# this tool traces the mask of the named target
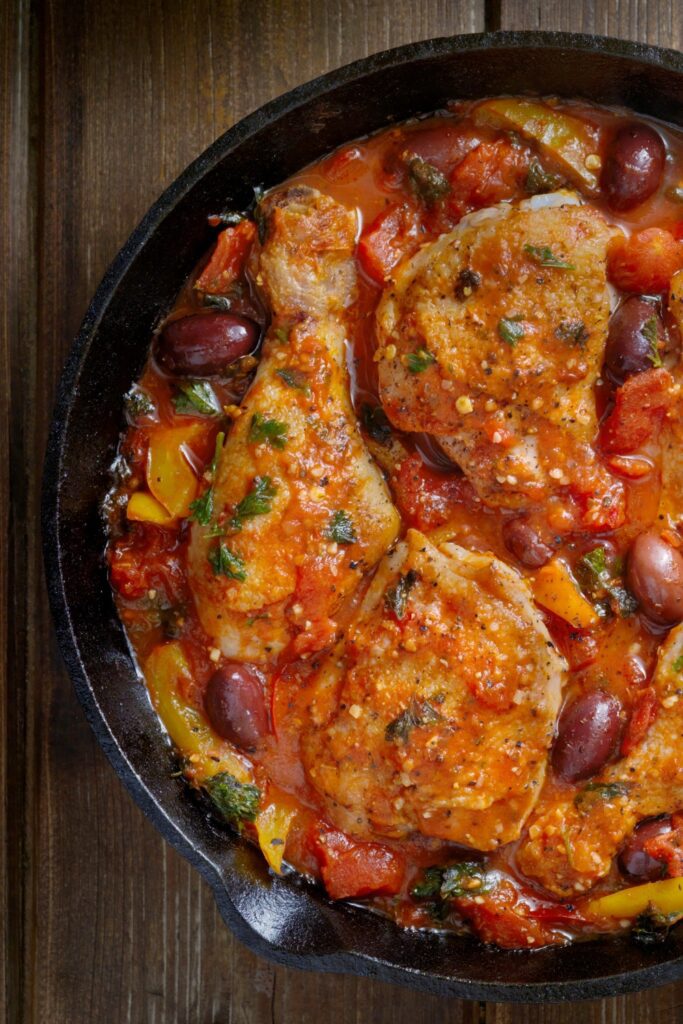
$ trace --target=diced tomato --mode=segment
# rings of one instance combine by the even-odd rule
[[[614,409],[602,426],[600,434],[600,445],[608,453],[628,453],[634,451],[658,433],[665,414],[671,403],[670,390],[673,384],[670,374],[664,368],[656,368],[630,377],[616,392]]]
[[[414,453],[402,462],[397,473],[392,479],[395,500],[402,515],[409,525],[422,530],[433,529],[447,522],[457,505],[473,499],[474,493],[465,477],[437,472],[427,467],[418,454]]]
[[[657,694],[653,687],[647,687],[640,694],[632,712],[621,745],[621,755],[626,756],[634,750],[643,740],[647,734],[657,715],[658,703]]]
[[[580,630],[551,612],[546,612],[546,619],[550,633],[568,662],[571,670],[576,671],[586,668],[595,662],[598,652],[598,642],[589,630]]]
[[[592,495],[583,495],[578,498],[582,508],[582,524],[585,528],[594,532],[599,532],[616,529],[624,523],[626,516],[625,494],[623,485],[620,481],[614,480]]]
[[[456,900],[456,905],[464,917],[471,921],[483,942],[491,942],[508,949],[526,949],[565,942],[561,934],[552,930],[547,923],[531,910],[519,897],[513,885],[502,881],[492,892],[479,896],[476,903],[472,898]]]
[[[195,283],[196,289],[213,294],[225,294],[230,287],[243,271],[249,251],[256,235],[256,226],[252,221],[244,220],[235,226],[227,228],[219,234],[213,251],[208,263]]]
[[[642,294],[658,294],[666,291],[674,273],[683,267],[683,246],[670,232],[661,228],[652,227],[633,233],[630,238],[620,237],[614,240],[610,246],[608,254],[608,275],[613,284],[626,291]]]
[[[151,590],[163,593],[171,604],[179,604],[184,594],[184,572],[176,546],[175,531],[144,523],[134,523],[129,534],[119,540],[110,548],[109,555],[110,578],[112,585],[125,600],[137,600],[145,596]]]
[[[507,199],[517,198],[524,194],[523,184],[529,165],[529,153],[522,147],[514,145],[507,139],[500,139],[493,142],[483,142],[470,151],[454,169],[450,176],[451,192],[447,202],[450,213],[458,218],[468,211],[482,208]]]
[[[419,245],[419,220],[415,209],[405,205],[391,205],[381,212],[362,234],[358,244],[358,259],[365,273],[378,284],[383,286],[393,269],[401,259],[413,254]]]
[[[394,895],[401,889],[405,872],[405,862],[403,856],[378,843],[357,842],[338,830],[318,833],[315,842],[323,881],[331,899],[342,899],[372,895]]]
[[[654,859],[660,861],[666,865],[666,872],[668,877],[683,877],[683,814],[673,814],[672,821],[672,829],[655,836],[644,842],[643,847],[646,853]]]

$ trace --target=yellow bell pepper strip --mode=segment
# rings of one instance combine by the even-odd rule
[[[191,670],[180,643],[175,641],[155,647],[144,664],[143,670],[153,704],[171,739],[182,755],[192,763],[194,780],[200,782],[226,771],[242,784],[252,782],[252,774],[247,764],[239,758],[229,745],[214,732],[199,711],[185,702],[179,691],[180,683],[192,681]]]
[[[147,522],[164,526],[169,525],[175,522],[175,517],[167,511],[165,507],[147,491],[137,491],[130,496],[126,510],[127,518],[132,521]]]
[[[476,124],[512,130],[537,143],[541,152],[554,159],[572,181],[590,192],[596,192],[598,188],[598,178],[595,172],[600,166],[598,155],[598,137],[596,129],[580,119],[536,101],[510,98],[487,100],[476,107],[473,116]]]
[[[269,801],[259,812],[254,821],[260,848],[271,869],[281,875],[282,863],[288,834],[297,811],[296,807],[288,796],[280,791],[274,794],[271,786],[269,790]]]
[[[554,559],[538,571],[533,584],[533,592],[536,602],[565,620],[575,627],[580,629],[592,627],[600,621],[599,616],[593,607],[580,592],[577,584],[565,563],[558,559]]]
[[[201,422],[195,421],[182,426],[153,428],[150,432],[148,459],[146,473],[148,487],[153,495],[166,509],[173,516],[183,518],[189,514],[191,504],[198,495],[199,481],[188,460],[187,448],[198,441],[211,427]]]
[[[646,911],[651,906],[663,914],[683,914],[683,877],[674,877],[630,887],[590,901],[586,910],[592,915],[602,917],[612,917],[628,919],[635,918]]]

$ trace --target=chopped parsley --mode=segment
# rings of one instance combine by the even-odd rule
[[[172,399],[175,410],[178,414],[213,416],[220,415],[222,411],[221,405],[211,385],[206,380],[192,380],[178,383],[179,393]]]
[[[390,741],[397,741],[406,743],[413,728],[434,724],[442,720],[443,716],[426,700],[412,699],[407,708],[387,725],[385,731],[385,740]]]
[[[228,772],[221,772],[210,778],[204,784],[205,788],[214,805],[225,819],[234,823],[249,822],[253,821],[258,811],[261,794],[259,789],[255,785],[240,782]]]
[[[389,441],[391,437],[391,428],[387,417],[381,406],[373,406],[366,402],[362,407],[361,413],[363,426],[368,435],[379,444],[386,445]]]
[[[524,187],[526,192],[533,195],[545,193],[553,191],[558,188],[563,184],[563,179],[559,176],[546,171],[538,160],[534,159],[530,165],[527,174]]]
[[[521,316],[516,316],[511,318],[502,318],[498,323],[497,329],[500,338],[508,343],[511,347],[515,347],[518,340],[522,339],[525,335],[525,330]]]
[[[423,372],[431,365],[437,362],[435,358],[424,346],[420,346],[416,351],[407,355],[406,360],[406,366],[410,373],[417,374]]]
[[[343,510],[338,510],[333,513],[328,527],[326,533],[327,538],[342,545],[349,545],[353,543],[357,540],[357,535],[351,518],[347,512]]]
[[[444,901],[475,896],[489,890],[484,864],[473,861],[465,861],[445,867],[433,866],[425,869],[422,880],[411,890],[411,897],[418,900],[423,899],[437,898]]]
[[[555,268],[573,270],[575,267],[554,254],[552,250],[546,246],[537,246],[530,244],[525,244],[524,249],[525,253],[535,262],[544,267],[551,267]]]
[[[574,798],[574,805],[581,814],[588,814],[597,801],[609,802],[627,795],[630,787],[626,784],[617,782],[611,783],[600,783],[596,782],[585,785]]]
[[[653,903],[649,903],[645,911],[638,916],[631,931],[631,938],[640,945],[649,946],[657,945],[666,941],[671,928],[681,917],[680,912],[666,913],[659,910]]]
[[[255,443],[264,442],[277,449],[284,449],[288,439],[288,429],[287,424],[276,419],[269,419],[257,412],[252,415],[249,431],[249,441]]]
[[[287,386],[295,390],[303,391],[306,395],[310,393],[310,389],[307,375],[302,371],[298,369],[290,367],[284,367],[276,371],[277,375],[284,381]]]
[[[232,307],[232,300],[229,296],[209,293],[205,293],[203,301],[205,305],[215,308],[222,311],[229,311]]]
[[[672,665],[673,671],[678,672],[678,673],[683,672],[683,655],[679,655],[673,662]]]
[[[648,358],[654,368],[659,368],[663,366],[663,363],[659,349],[659,338],[656,317],[653,315],[646,320],[641,329],[642,334],[648,342],[650,350],[648,354]]]
[[[451,192],[447,177],[432,164],[415,155],[408,163],[408,175],[411,186],[416,195],[429,206],[434,204]]]
[[[466,299],[478,289],[481,283],[481,275],[469,268],[465,268],[459,273],[455,288],[455,296],[460,302]]]
[[[243,583],[247,577],[244,560],[238,553],[232,551],[224,541],[219,541],[217,545],[210,550],[207,557],[215,576],[221,575]]]
[[[213,488],[211,485],[202,496],[193,501],[190,505],[190,518],[203,526],[209,526],[212,522],[214,503],[214,493]]]
[[[156,406],[150,395],[140,387],[133,385],[125,396],[125,408],[129,418],[133,421],[143,417],[153,416],[156,412]]]
[[[603,617],[611,612],[625,618],[635,613],[638,606],[637,600],[622,583],[623,564],[619,560],[615,559],[608,563],[605,547],[597,547],[582,556],[578,563],[576,572],[582,591],[595,605],[597,610]]]
[[[555,335],[558,339],[580,348],[584,348],[589,336],[588,332],[583,321],[577,320],[562,320],[555,330]]]
[[[400,621],[404,618],[406,611],[408,598],[410,591],[419,580],[419,575],[415,570],[411,569],[404,575],[400,575],[396,583],[386,591],[384,599],[385,607],[394,614],[396,618]]]
[[[219,431],[216,436],[214,454],[209,467],[209,472],[212,478],[215,478],[216,473],[219,461],[222,454],[225,438],[225,432]]]
[[[244,496],[237,505],[230,521],[230,526],[237,531],[241,530],[245,521],[267,513],[271,511],[272,501],[277,493],[277,489],[269,476],[260,476],[255,478],[252,489]]]

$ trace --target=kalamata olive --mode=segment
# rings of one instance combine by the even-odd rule
[[[655,623],[670,626],[683,620],[683,555],[663,539],[657,531],[653,530],[639,535],[633,543],[628,557],[627,572],[627,585],[638,601],[642,612]]]
[[[597,773],[613,754],[616,748],[621,728],[621,703],[616,697],[602,690],[594,690],[576,699],[562,713],[558,727],[558,732],[552,751],[552,765],[556,775],[564,781],[573,782],[587,778]]]
[[[503,539],[506,547],[522,564],[529,568],[539,568],[550,560],[553,554],[552,550],[540,537],[534,528],[523,518],[514,518],[506,520],[502,528]]]
[[[259,328],[254,322],[244,317],[229,313],[194,314],[171,322],[164,327],[158,339],[156,347],[156,358],[163,369],[170,374],[183,376],[204,375],[220,373],[241,356],[249,354],[256,346],[259,335]]]
[[[618,211],[629,210],[645,201],[656,191],[661,181],[666,155],[664,143],[658,132],[648,125],[638,122],[628,122],[617,131],[608,149],[601,177],[601,186],[611,208]]]
[[[652,368],[656,360],[655,351],[659,351],[659,343],[665,340],[664,327],[660,316],[654,304],[636,296],[631,296],[622,303],[610,318],[608,336],[605,349],[604,362],[606,374],[613,383],[620,385],[630,376]],[[653,340],[652,324],[656,333]]]
[[[627,840],[618,857],[618,864],[622,873],[630,879],[641,882],[655,881],[663,876],[665,869],[664,864],[650,856],[644,849],[644,844],[649,840],[671,830],[671,820],[670,816],[642,820]]]
[[[268,731],[268,718],[264,695],[264,680],[258,668],[247,664],[229,663],[214,673],[209,681],[204,696],[204,707],[211,726],[219,735],[247,751],[256,747]]]

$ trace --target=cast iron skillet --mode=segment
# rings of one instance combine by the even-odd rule
[[[209,881],[225,921],[249,948],[280,963],[307,969],[372,975],[443,995],[499,1001],[539,1001],[604,996],[659,984],[683,976],[683,929],[665,944],[647,950],[620,939],[526,953],[491,950],[474,939],[410,932],[364,910],[330,903],[318,888],[293,877],[271,877],[259,852],[209,821],[181,781],[171,778],[169,750],[136,670],[111,596],[103,559],[105,535],[99,509],[122,425],[122,396],[143,366],[152,330],[171,305],[185,277],[212,240],[206,216],[227,207],[243,208],[251,201],[253,185],[272,186],[341,143],[395,121],[442,107],[447,99],[525,92],[583,97],[605,104],[618,104],[683,125],[683,57],[672,51],[596,37],[547,33],[500,33],[437,39],[399,48],[356,62],[287,93],[234,126],[193,163],[156,202],[110,266],[90,306],[61,378],[45,465],[43,508],[44,552],[49,593],[61,649],[79,697],[103,750],[139,805],[162,833]]]

